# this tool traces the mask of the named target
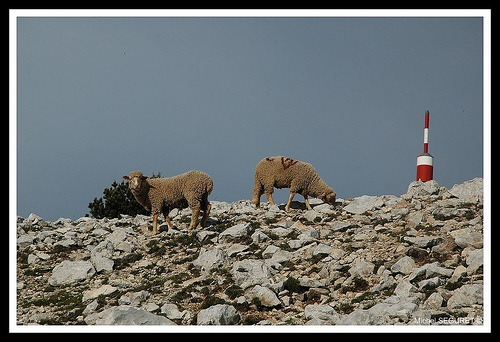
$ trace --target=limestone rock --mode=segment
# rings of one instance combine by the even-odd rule
[[[90,262],[86,261],[70,261],[66,260],[54,267],[51,275],[48,280],[48,283],[52,286],[60,286],[72,284],[76,282],[82,281],[93,276],[95,274],[95,270],[93,266]]]
[[[236,324],[240,320],[240,316],[236,309],[231,305],[222,304],[218,304],[210,307],[206,309],[202,309],[198,314],[197,319],[197,325],[231,325]]]
[[[135,307],[126,305],[119,306],[110,308],[103,311],[98,314],[94,324],[97,325],[175,325],[175,323],[165,317],[157,315]]]
[[[449,192],[453,195],[467,202],[476,202],[482,200],[483,196],[483,178],[475,178],[460,184],[456,184],[451,188]]]

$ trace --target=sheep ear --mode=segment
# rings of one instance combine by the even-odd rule
[[[141,179],[144,180],[150,177],[146,176],[142,176]]]
[[[123,176],[121,177],[125,180],[130,180],[129,176]]]

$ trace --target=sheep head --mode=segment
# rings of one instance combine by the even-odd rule
[[[137,191],[136,192],[140,191],[143,186],[144,182],[148,177],[143,175],[143,173],[139,171],[132,171],[128,176],[124,176],[122,177],[123,179],[128,181],[129,188],[133,191]]]
[[[333,205],[335,205],[336,201],[336,194],[334,190],[333,189],[329,189],[329,191],[325,192],[324,192],[318,197],[324,202]]]

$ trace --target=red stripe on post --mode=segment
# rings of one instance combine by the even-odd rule
[[[424,182],[428,181],[433,179],[433,166],[429,165],[420,165],[418,166],[417,167],[417,175],[416,179],[417,181],[420,180]]]
[[[424,153],[428,153],[428,143],[429,125],[429,111],[426,111],[425,116],[424,136]]]

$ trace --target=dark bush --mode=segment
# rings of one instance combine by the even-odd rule
[[[116,180],[112,183],[110,188],[105,188],[103,192],[103,197],[94,199],[88,206],[91,216],[98,219],[106,217],[109,218],[119,218],[121,214],[136,216],[137,214],[148,215],[149,213],[137,202],[125,181],[118,183]],[[161,177],[161,172],[156,175],[152,174],[151,178],[157,178]]]

